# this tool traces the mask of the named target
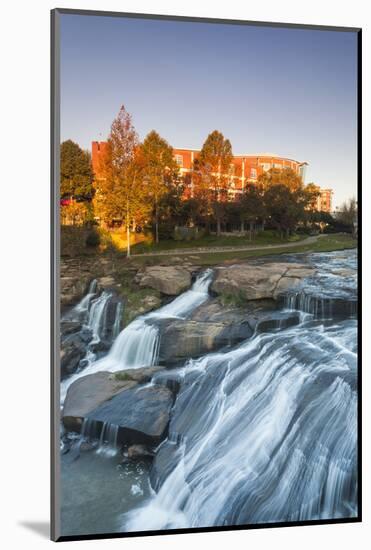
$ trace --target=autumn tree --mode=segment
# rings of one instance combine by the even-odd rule
[[[247,184],[244,191],[237,199],[238,208],[241,225],[241,231],[243,231],[245,222],[249,223],[249,239],[252,240],[255,224],[258,219],[264,219],[266,212],[262,186],[257,184]]]
[[[105,152],[101,161],[99,180],[96,182],[97,190],[96,202],[97,206],[97,212],[103,221],[108,222],[115,218],[123,221],[126,230],[127,250],[127,256],[130,256],[130,233],[133,222],[137,216],[142,214],[146,207],[143,189],[144,165],[139,146],[138,137],[129,114],[122,105],[117,117],[113,121]]]
[[[156,131],[152,130],[146,137],[141,147],[141,152],[147,187],[147,196],[153,210],[154,223],[155,229],[155,242],[159,243],[159,225],[161,204],[165,196],[173,191],[171,188],[178,173],[178,167],[173,156],[173,150],[166,140],[159,135]]]
[[[290,168],[280,169],[274,168],[270,170],[265,172],[258,177],[258,184],[260,185],[265,189],[275,185],[284,185],[291,191],[297,191],[303,187],[303,183],[302,178],[291,169]]]
[[[202,187],[207,195],[207,200],[211,207],[217,223],[217,235],[221,235],[221,222],[225,214],[225,204],[228,198],[228,185],[230,178],[231,163],[233,158],[231,144],[229,140],[224,138],[223,134],[216,130],[209,134],[201,150],[199,158],[199,170]]]
[[[71,140],[67,140],[61,144],[60,153],[60,193],[62,198],[70,198],[90,200],[92,198],[93,190],[92,185],[93,177],[90,154],[79,147],[79,145]]]

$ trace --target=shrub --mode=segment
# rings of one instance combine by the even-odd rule
[[[91,229],[87,235],[85,242],[86,246],[88,247],[97,248],[100,244],[100,236],[97,230],[95,229]]]
[[[247,302],[246,298],[244,294],[241,290],[238,290],[234,293],[222,293],[219,297],[220,300],[223,306],[230,307],[234,307],[241,308],[245,306]]]
[[[114,378],[118,381],[128,381],[132,380],[132,379],[128,373],[124,372],[117,372],[119,373],[115,373]]]

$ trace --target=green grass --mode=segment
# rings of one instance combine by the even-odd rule
[[[219,299],[223,306],[228,307],[237,307],[237,308],[245,306],[247,302],[247,300],[243,292],[239,290],[235,293],[223,293],[223,292],[219,295]]]
[[[287,239],[281,239],[277,232],[267,230],[258,234],[254,239],[250,241],[248,236],[243,237],[234,235],[217,237],[216,235],[211,235],[205,236],[199,239],[186,241],[168,240],[160,241],[160,243],[147,243],[143,242],[132,246],[132,250],[133,254],[157,252],[172,250],[178,250],[190,248],[220,247],[235,246],[250,246],[286,243],[301,240],[308,235],[295,235],[291,236]]]
[[[128,381],[132,380],[132,379],[128,373],[124,372],[119,372],[114,374],[114,379],[118,381]]]
[[[161,305],[160,293],[154,289],[146,288],[140,288],[134,281],[134,274],[132,271],[125,268],[128,263],[126,259],[122,261],[123,267],[116,269],[114,276],[116,282],[120,285],[118,289],[124,300],[124,309],[123,313],[122,326],[125,326],[133,320],[136,316],[150,310],[143,308],[146,298],[152,297],[156,300],[155,309]]]
[[[200,266],[205,265],[209,266],[232,262],[252,258],[270,255],[291,254],[311,252],[324,252],[354,248],[357,246],[357,242],[351,235],[339,234],[320,236],[315,243],[299,245],[295,247],[287,247],[283,246],[278,248],[270,249],[238,251],[222,251],[218,252],[197,254],[193,252],[190,256],[183,255],[175,260],[171,256],[167,256],[139,257],[141,256],[132,257],[129,261],[132,266],[138,268],[142,266],[155,265],[172,265],[182,263],[187,263]]]

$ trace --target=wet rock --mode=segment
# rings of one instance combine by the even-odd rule
[[[272,312],[270,315],[258,322],[256,328],[257,332],[269,332],[273,330],[283,330],[290,327],[300,324],[300,314],[297,312]]]
[[[161,330],[161,334],[159,356],[160,363],[164,363],[168,365],[175,364],[190,358],[194,358],[229,345],[234,345],[251,336],[253,332],[247,321],[235,323],[209,322],[202,322],[190,320],[173,320],[162,323]]]
[[[144,271],[140,272],[136,275],[135,280],[142,287],[147,287],[155,289],[164,294],[173,296],[177,295],[186,290],[191,286],[191,276],[190,271],[179,266],[154,266],[152,267],[147,267]]]
[[[61,335],[62,339],[70,335],[71,334],[79,332],[82,328],[82,324],[78,321],[72,320],[61,320],[60,327]]]
[[[227,268],[219,268],[211,286],[212,291],[218,295],[222,294],[227,295],[234,295],[246,300],[251,300],[273,298],[277,296],[277,288],[279,284],[286,288],[291,284],[296,285],[304,278],[314,274],[315,272],[310,266],[303,264],[282,263],[275,262],[268,263],[263,266],[259,265],[245,264],[234,265]],[[287,278],[287,281],[281,282],[282,278]]]
[[[141,444],[136,444],[128,447],[127,454],[127,458],[130,460],[134,460],[141,459],[144,457],[153,457],[155,452],[145,445]]]
[[[92,411],[122,391],[132,388],[150,381],[153,375],[157,372],[163,369],[163,367],[149,367],[147,368],[123,370],[115,373],[105,372],[97,372],[77,379],[68,389],[63,408],[62,418],[64,426],[71,431],[79,431],[81,426],[82,419],[90,415]]]
[[[119,440],[129,445],[135,444],[158,445],[166,435],[170,417],[170,413],[173,402],[173,393],[168,389],[161,386],[140,386],[129,389],[125,389],[89,413],[89,418],[102,423],[106,422],[119,426]]]
[[[273,294],[273,298],[276,299],[281,295],[282,295],[290,291],[297,289],[301,286],[302,281],[301,278],[284,276],[278,282],[274,290]]]
[[[81,359],[85,356],[86,352],[86,342],[80,338],[78,334],[72,338],[61,342],[60,356],[60,360],[61,376],[62,379],[74,373],[78,369]]]
[[[109,400],[122,391],[130,389],[144,383],[149,382],[154,374],[163,369],[163,367],[148,367],[150,368],[130,369],[121,371],[114,373],[104,372],[99,372],[82,377],[78,379],[69,387],[64,404],[62,416],[63,423],[67,430],[72,431],[80,431],[83,417],[91,417],[91,412],[104,403]]]
[[[353,318],[357,316],[358,308],[357,300],[342,298],[331,298],[323,296],[307,294],[305,291],[300,291],[296,293],[289,294],[288,297],[280,296],[279,301],[283,306],[285,302],[289,301],[291,309],[296,309],[308,313],[313,314],[316,319],[342,319]]]

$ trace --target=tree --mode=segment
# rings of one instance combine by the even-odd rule
[[[339,210],[336,214],[336,220],[344,225],[354,228],[354,224],[356,224],[357,220],[358,213],[357,202],[354,197],[346,201],[340,206]]]
[[[284,184],[291,192],[299,190],[303,188],[303,183],[301,177],[295,173],[292,169],[288,168],[282,169],[272,168],[272,169],[262,174],[258,177],[258,183],[265,189],[266,189],[274,185],[279,185]]]
[[[130,232],[133,222],[138,215],[142,215],[146,207],[143,184],[144,166],[143,159],[140,153],[138,137],[129,114],[122,105],[117,117],[113,121],[105,153],[101,161],[100,172],[101,176],[97,182],[97,195],[96,200],[98,213],[103,221],[109,222],[116,218],[123,221],[126,229],[127,249],[127,256],[130,257]]]
[[[231,144],[229,140],[224,138],[223,134],[216,130],[209,134],[201,150],[198,164],[201,183],[203,191],[206,195],[206,201],[211,207],[217,222],[217,235],[221,235],[221,222],[225,214],[225,204],[228,198],[228,184],[230,177],[230,168],[233,157]]]
[[[292,192],[288,187],[283,184],[275,184],[265,190],[264,197],[267,212],[273,225],[279,230],[282,239],[284,231],[288,236],[290,230],[294,229],[299,219],[302,212],[297,201],[296,192]]]
[[[258,219],[264,219],[266,212],[263,195],[263,190],[261,185],[255,184],[247,184],[243,193],[238,197],[239,213],[241,224],[241,231],[244,231],[244,223],[248,222],[250,226],[249,231],[249,238],[251,241],[255,224]]]
[[[145,176],[148,186],[148,198],[152,206],[154,215],[155,235],[155,242],[159,243],[159,228],[160,210],[161,202],[165,195],[168,194],[171,186],[178,173],[178,167],[173,156],[173,150],[166,140],[159,135],[156,131],[152,130],[146,137],[141,147],[141,153],[143,160]]]
[[[93,190],[92,186],[93,176],[91,164],[91,160],[89,152],[82,150],[79,145],[71,140],[67,140],[61,144],[60,157],[60,192],[62,198],[70,198],[91,200],[93,194]]]

